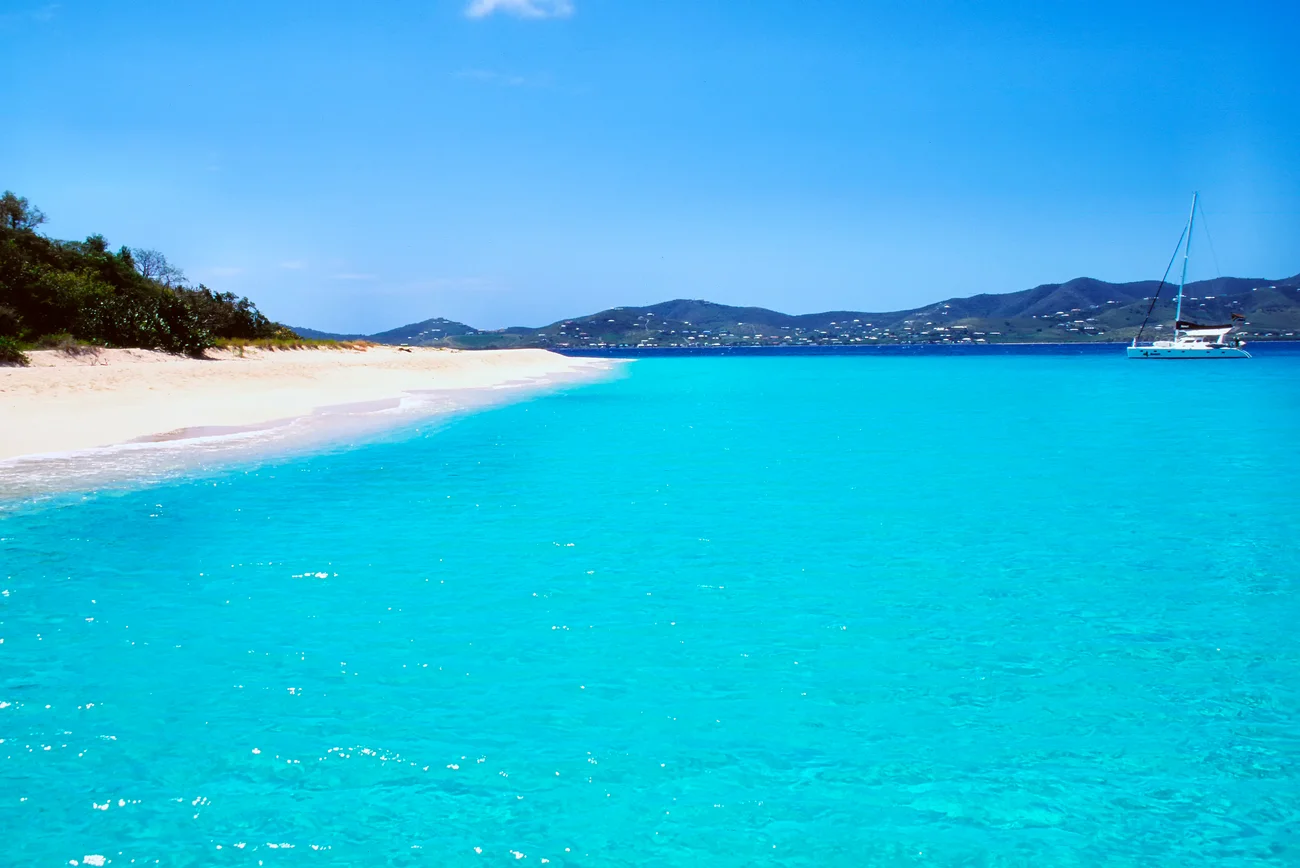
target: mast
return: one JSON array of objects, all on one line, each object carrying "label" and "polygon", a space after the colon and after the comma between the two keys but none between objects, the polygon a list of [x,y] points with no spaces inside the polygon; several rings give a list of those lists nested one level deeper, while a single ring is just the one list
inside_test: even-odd
[{"label": "mast", "polygon": [[1192,235],[1192,231],[1198,196],[1198,192],[1194,192],[1187,230],[1187,237],[1184,249],[1184,258],[1177,297],[1174,334],[1176,339],[1178,330],[1177,324],[1181,317],[1181,306],[1183,298],[1183,291],[1186,278]]}]

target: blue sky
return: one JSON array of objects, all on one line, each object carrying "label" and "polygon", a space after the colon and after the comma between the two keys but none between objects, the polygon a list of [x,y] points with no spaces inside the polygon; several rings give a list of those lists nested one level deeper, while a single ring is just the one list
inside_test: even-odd
[{"label": "blue sky", "polygon": [[1202,191],[1214,253],[1197,237],[1192,274],[1278,277],[1300,271],[1300,3],[797,2],[681,0],[426,0],[419,2],[30,3],[0,0],[0,186],[27,196],[51,216],[47,231],[58,238],[103,232],[112,244],[160,248],[195,280],[247,295],[281,321],[331,330],[371,331],[437,315],[485,327],[542,323],[615,305],[692,297],[799,312],[827,309],[897,309],[953,295],[1010,291],[1085,274],[1116,281],[1159,276],[1178,236],[1192,189]]}]

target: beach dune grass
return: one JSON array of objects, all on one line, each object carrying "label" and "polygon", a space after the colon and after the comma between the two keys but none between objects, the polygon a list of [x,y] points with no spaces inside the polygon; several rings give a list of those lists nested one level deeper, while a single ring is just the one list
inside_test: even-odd
[{"label": "beach dune grass", "polygon": [[0,336],[0,365],[15,366],[28,366],[32,360],[26,353],[30,350],[54,350],[70,357],[79,357],[97,354],[104,347],[94,342],[81,340],[68,333],[42,335],[34,341],[25,342],[13,337]]},{"label": "beach dune grass", "polygon": [[79,339],[68,333],[60,333],[42,336],[32,343],[30,348],[35,349],[59,351],[66,355],[74,357],[95,354],[101,347],[96,343]]},{"label": "beach dune grass", "polygon": [[214,341],[214,348],[239,352],[251,349],[274,351],[282,350],[327,349],[350,350],[364,351],[374,344],[363,340],[357,341],[342,341],[326,339],[311,339],[294,336],[290,337],[251,338],[219,338]]}]

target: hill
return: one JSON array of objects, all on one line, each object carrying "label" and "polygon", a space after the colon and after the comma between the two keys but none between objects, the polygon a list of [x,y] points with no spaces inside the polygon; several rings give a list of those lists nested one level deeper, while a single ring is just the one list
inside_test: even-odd
[{"label": "hill", "polygon": [[442,345],[449,338],[481,334],[479,330],[465,324],[441,318],[435,318],[402,326],[372,335],[328,333],[302,327],[294,327],[293,331],[305,338],[339,340],[365,340],[381,344],[431,346]]},{"label": "hill", "polygon": [[[1047,284],[1011,293],[954,297],[922,307],[892,312],[838,311],[793,315],[758,307],[737,307],[700,300],[678,299],[644,307],[618,307],[536,328],[518,327],[487,332],[438,318],[369,336],[330,335],[298,328],[303,335],[472,348],[524,346],[558,348],[638,346],[834,345],[839,344],[1049,342],[1127,342],[1133,338],[1149,309],[1158,281],[1110,283],[1090,278],[1078,278],[1061,284]],[[1233,311],[1246,315],[1245,332],[1250,340],[1294,338],[1300,331],[1300,275],[1282,280],[1224,277],[1187,284],[1182,316],[1205,322],[1226,322]],[[1174,315],[1173,288],[1166,285],[1152,311],[1146,335],[1155,336],[1167,331]]]}]

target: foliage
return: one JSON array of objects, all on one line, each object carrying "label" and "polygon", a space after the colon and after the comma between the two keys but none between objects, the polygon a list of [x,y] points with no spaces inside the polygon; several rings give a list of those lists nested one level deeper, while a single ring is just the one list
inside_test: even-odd
[{"label": "foliage", "polygon": [[123,247],[114,254],[102,236],[94,235],[81,242],[53,240],[34,231],[46,218],[25,199],[7,191],[0,199],[0,335],[27,341],[41,335],[66,334],[72,339],[108,346],[149,348],[198,356],[219,339],[294,338],[293,332],[263,316],[252,303],[231,293],[217,293],[200,284],[197,288],[186,287],[183,273],[156,251]]},{"label": "foliage", "polygon": [[0,305],[0,337],[17,338],[21,331],[21,320],[16,310],[6,306]]},{"label": "foliage", "polygon": [[301,338],[289,331],[288,336],[250,339],[234,338],[218,338],[215,343],[216,347],[241,352],[246,349],[281,350],[316,349],[341,349],[365,351],[370,344],[365,341],[318,339]]},{"label": "foliage", "polygon": [[161,252],[152,249],[134,248],[128,250],[124,248],[125,253],[129,253],[131,261],[136,270],[141,276],[169,287],[183,286],[186,281],[184,274],[180,269],[172,265]]},{"label": "foliage", "polygon": [[268,319],[246,298],[237,297],[233,292],[218,293],[201,284],[195,289],[181,288],[175,291],[199,317],[204,326],[214,339],[298,339],[297,335],[289,329]]},{"label": "foliage", "polygon": [[21,345],[13,337],[0,336],[0,366],[27,366],[30,360],[22,350]]},{"label": "foliage", "polygon": [[0,198],[0,226],[13,230],[33,230],[39,225],[46,221],[45,215],[29,203],[25,197],[18,197],[10,191],[6,191]]}]

